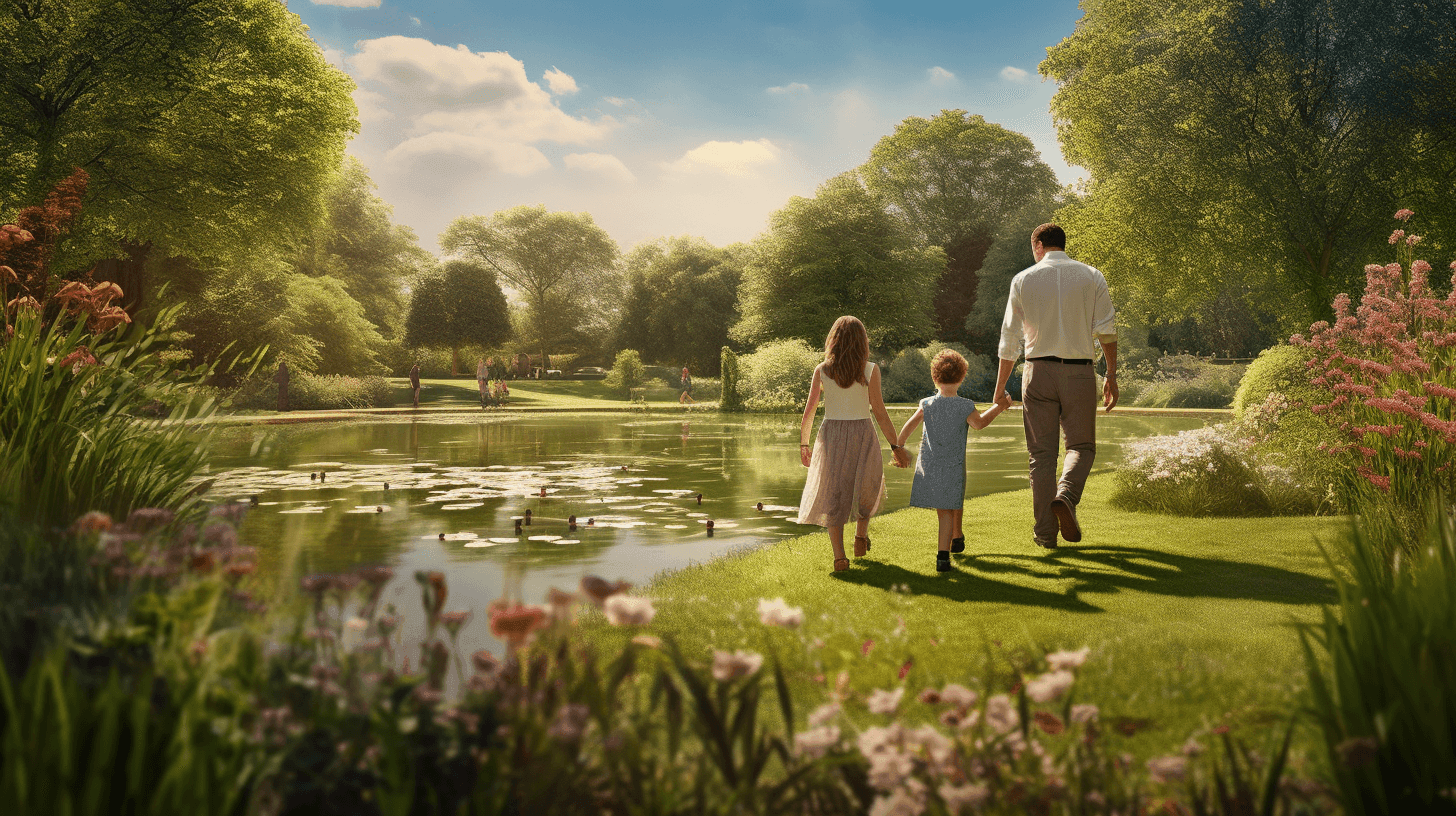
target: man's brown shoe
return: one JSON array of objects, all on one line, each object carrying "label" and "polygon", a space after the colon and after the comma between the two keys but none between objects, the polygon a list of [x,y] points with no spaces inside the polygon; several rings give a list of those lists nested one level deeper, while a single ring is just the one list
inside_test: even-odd
[{"label": "man's brown shoe", "polygon": [[1075,506],[1064,498],[1058,497],[1051,502],[1051,509],[1057,520],[1062,538],[1070,543],[1080,542],[1083,537],[1076,517]]}]

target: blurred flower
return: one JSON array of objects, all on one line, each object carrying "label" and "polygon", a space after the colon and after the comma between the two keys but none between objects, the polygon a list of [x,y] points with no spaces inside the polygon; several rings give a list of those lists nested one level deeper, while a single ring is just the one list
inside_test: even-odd
[{"label": "blurred flower", "polygon": [[927,788],[920,780],[909,779],[904,786],[896,789],[885,796],[880,797],[873,803],[869,812],[870,816],[920,816],[925,810],[927,798]]},{"label": "blurred flower", "polygon": [[940,693],[934,689],[930,688],[926,688],[917,696],[917,700],[922,703],[929,705],[934,705],[939,703],[941,699]]},{"label": "blurred flower", "polygon": [[413,690],[413,696],[416,701],[422,705],[430,706],[440,703],[443,699],[443,695],[440,691],[425,684],[419,684]]},{"label": "blurred flower", "polygon": [[891,746],[875,752],[867,757],[869,761],[868,780],[873,787],[882,791],[888,791],[897,787],[913,773],[914,765],[911,755],[896,747]]},{"label": "blurred flower", "polygon": [[977,693],[960,684],[947,684],[940,692],[941,702],[961,708],[967,708],[975,703],[978,698]]},{"label": "blurred flower", "polygon": [[650,599],[619,594],[608,596],[603,605],[603,609],[609,623],[615,626],[641,626],[649,624],[657,613]]},{"label": "blurred flower", "polygon": [[719,682],[728,682],[735,679],[752,675],[760,669],[764,658],[758,654],[741,650],[732,653],[715,649],[712,670],[713,677]]},{"label": "blurred flower", "polygon": [[113,521],[110,515],[101,511],[90,511],[77,518],[69,530],[74,534],[83,535],[110,531],[113,526]]},{"label": "blurred flower", "polygon": [[1409,220],[1414,214],[1413,210],[1402,208],[1395,213],[1393,217],[1397,220],[1404,222]]},{"label": "blurred flower", "polygon": [[803,624],[804,614],[801,608],[789,607],[782,597],[773,599],[759,599],[758,610],[761,622],[765,625],[779,626],[787,628],[793,628]]},{"label": "blurred flower", "polygon": [[132,511],[127,518],[126,525],[132,532],[144,533],[173,521],[174,514],[171,510],[160,508],[139,508]]},{"label": "blurred flower", "polygon": [[799,732],[794,736],[794,746],[797,754],[814,759],[822,757],[840,741],[840,730],[837,726],[826,725]]},{"label": "blurred flower", "polygon": [[1072,706],[1070,714],[1073,723],[1082,724],[1088,724],[1096,722],[1099,717],[1099,710],[1097,706],[1092,704],[1077,704]]},{"label": "blurred flower", "polygon": [[1182,753],[1186,756],[1191,757],[1195,757],[1203,753],[1205,747],[1191,736],[1184,744],[1181,749]]},{"label": "blurred flower", "polygon": [[1166,756],[1148,760],[1147,767],[1151,778],[1157,783],[1167,783],[1181,781],[1186,774],[1187,760],[1184,756]]},{"label": "blurred flower", "polygon": [[578,597],[574,594],[560,590],[553,586],[548,589],[548,603],[552,620],[564,622],[570,622],[572,618],[572,609]]},{"label": "blurred flower", "polygon": [[631,584],[624,581],[610,582],[596,576],[589,575],[582,578],[580,584],[581,591],[598,607],[602,607],[607,599],[614,595],[625,592],[631,588]]},{"label": "blurred flower", "polygon": [[1020,719],[1017,711],[1007,695],[1002,694],[993,696],[987,700],[985,716],[987,724],[999,733],[1003,734],[1013,730],[1019,725]]},{"label": "blurred flower", "polygon": [[1058,670],[1041,675],[1026,684],[1027,697],[1038,703],[1045,703],[1059,698],[1067,692],[1075,682],[1075,677],[1070,671]]},{"label": "blurred flower", "polygon": [[833,721],[841,712],[841,706],[836,702],[832,702],[820,706],[808,715],[808,724],[813,727],[823,726]]},{"label": "blurred flower", "polygon": [[581,736],[589,721],[590,709],[584,704],[571,703],[563,706],[558,710],[556,716],[547,731],[547,735],[560,742],[576,742]]},{"label": "blurred flower", "polygon": [[545,626],[547,614],[543,608],[533,605],[529,606],[496,601],[489,608],[489,626],[492,634],[506,643],[511,650],[517,649],[526,643],[534,632]]},{"label": "blurred flower", "polygon": [[1033,716],[1033,720],[1038,728],[1049,735],[1054,736],[1061,734],[1066,728],[1065,724],[1057,715],[1044,711],[1036,711]]},{"label": "blurred flower", "polygon": [[886,691],[877,689],[871,692],[866,703],[867,707],[871,713],[880,714],[894,714],[905,691],[902,686],[891,691]]},{"label": "blurred flower", "polygon": [[631,640],[632,643],[648,648],[656,649],[661,648],[662,643],[661,639],[655,636],[646,634],[641,634],[634,636]]},{"label": "blurred flower", "polygon": [[461,628],[468,622],[471,617],[471,612],[467,610],[465,611],[456,611],[445,613],[440,616],[440,621],[452,639],[456,638]]},{"label": "blurred flower", "polygon": [[937,791],[945,804],[947,812],[953,816],[958,816],[968,810],[978,810],[984,806],[988,800],[990,795],[989,788],[983,784],[977,784],[951,785],[947,784],[939,787]]},{"label": "blurred flower", "polygon": [[1338,762],[1345,767],[1351,769],[1358,769],[1366,766],[1375,760],[1379,749],[1379,742],[1374,737],[1355,737],[1343,741],[1335,746],[1335,752]]}]

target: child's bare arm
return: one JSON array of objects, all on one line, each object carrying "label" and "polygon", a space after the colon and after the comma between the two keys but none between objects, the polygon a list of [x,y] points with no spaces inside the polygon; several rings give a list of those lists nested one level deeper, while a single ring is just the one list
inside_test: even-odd
[{"label": "child's bare arm", "polygon": [[923,409],[917,409],[902,427],[897,438],[896,444],[903,447],[911,433],[919,426],[923,419]]},{"label": "child's bare arm", "polygon": [[988,426],[995,418],[1006,409],[999,402],[994,404],[984,412],[968,414],[967,423],[976,430],[981,430]]}]

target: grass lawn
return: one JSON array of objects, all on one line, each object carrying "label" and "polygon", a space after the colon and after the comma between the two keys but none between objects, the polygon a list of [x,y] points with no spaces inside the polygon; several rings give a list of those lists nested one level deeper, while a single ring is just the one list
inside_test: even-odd
[{"label": "grass lawn", "polygon": [[[675,638],[689,654],[708,656],[711,649],[743,648],[779,656],[792,679],[800,713],[824,700],[839,671],[847,669],[860,700],[873,688],[893,688],[904,664],[911,662],[906,683],[914,690],[993,675],[997,691],[1011,690],[1011,666],[1049,649],[1091,646],[1092,656],[1079,673],[1076,700],[1100,705],[1103,720],[1134,732],[1126,748],[1142,757],[1175,750],[1195,731],[1229,720],[1261,747],[1268,725],[1285,722],[1301,701],[1304,662],[1293,622],[1314,622],[1321,604],[1334,601],[1334,590],[1316,540],[1332,541],[1346,530],[1342,518],[1191,519],[1121,512],[1107,505],[1113,479],[1106,475],[1092,478],[1079,511],[1084,540],[1048,553],[1031,543],[1029,490],[973,499],[966,506],[967,552],[953,557],[959,570],[942,574],[934,572],[935,511],[908,508],[872,521],[873,550],[844,573],[832,573],[829,539],[822,533],[791,539],[665,575],[638,591],[652,597],[659,612],[648,631]],[[758,622],[757,600],[779,597],[806,611],[806,622],[798,632],[766,627]],[[608,646],[633,633],[588,623],[593,639]],[[911,694],[901,707],[912,718],[930,714]],[[875,723],[862,704],[846,708]],[[1299,741],[1313,748],[1311,727]]]}]

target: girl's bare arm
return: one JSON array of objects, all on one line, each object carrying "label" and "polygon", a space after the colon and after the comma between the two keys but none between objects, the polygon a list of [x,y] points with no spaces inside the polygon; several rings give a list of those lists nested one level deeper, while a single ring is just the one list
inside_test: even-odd
[{"label": "girl's bare arm", "polygon": [[800,446],[801,461],[804,467],[808,467],[811,460],[811,450],[808,446],[814,416],[822,394],[822,389],[820,377],[820,368],[816,367],[812,376],[810,392],[806,404],[801,423]]}]

